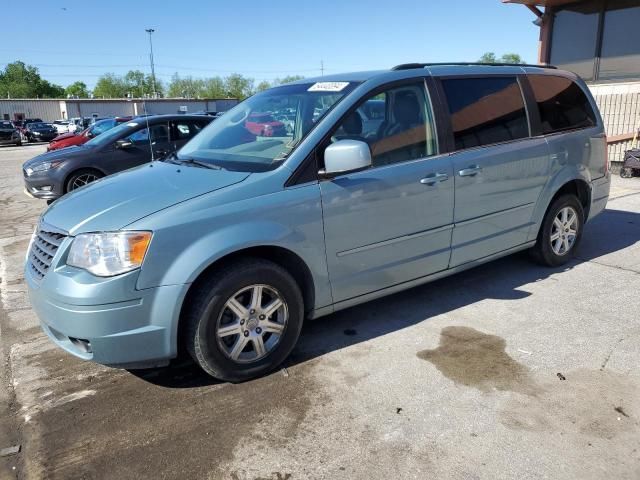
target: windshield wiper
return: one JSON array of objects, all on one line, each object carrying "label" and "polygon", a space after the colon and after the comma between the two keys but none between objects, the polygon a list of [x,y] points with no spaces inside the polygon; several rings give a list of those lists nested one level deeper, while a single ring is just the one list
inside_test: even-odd
[{"label": "windshield wiper", "polygon": [[180,164],[181,162],[176,160],[179,160],[175,151],[174,151],[170,153],[157,160],[161,161],[174,164]]},{"label": "windshield wiper", "polygon": [[177,163],[183,164],[187,164],[196,166],[209,169],[220,170],[222,169],[222,167],[206,162],[201,161],[191,158],[186,158],[178,159],[176,155],[176,158],[178,162]]},{"label": "windshield wiper", "polygon": [[174,164],[184,164],[196,166],[202,168],[212,169],[221,171],[222,167],[206,162],[200,161],[189,157],[185,158],[179,158],[176,152],[172,152],[166,156],[161,159],[161,161]]}]

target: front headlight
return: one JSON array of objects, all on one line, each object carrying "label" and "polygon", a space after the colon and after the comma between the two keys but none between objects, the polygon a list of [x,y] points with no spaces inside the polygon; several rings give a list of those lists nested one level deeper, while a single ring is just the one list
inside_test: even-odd
[{"label": "front headlight", "polygon": [[152,237],[152,233],[144,231],[124,231],[122,232],[93,233],[76,235],[71,247],[67,260],[67,265],[84,269],[97,276],[108,277],[128,272],[140,267],[142,264]]},{"label": "front headlight", "polygon": [[44,162],[36,165],[32,167],[28,167],[26,170],[27,175],[29,176],[35,173],[46,171],[53,168],[57,168],[63,161],[56,161],[54,162]]}]

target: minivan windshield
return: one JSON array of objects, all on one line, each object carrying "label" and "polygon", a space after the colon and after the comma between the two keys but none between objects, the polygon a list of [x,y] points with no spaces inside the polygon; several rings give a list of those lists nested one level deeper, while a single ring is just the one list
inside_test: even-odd
[{"label": "minivan windshield", "polygon": [[287,158],[305,136],[315,127],[328,111],[357,86],[356,82],[318,82],[286,85],[270,89],[250,97],[216,120],[190,141],[173,157],[178,161],[186,161],[193,160],[210,164],[228,170],[250,172],[262,172],[275,169]]}]

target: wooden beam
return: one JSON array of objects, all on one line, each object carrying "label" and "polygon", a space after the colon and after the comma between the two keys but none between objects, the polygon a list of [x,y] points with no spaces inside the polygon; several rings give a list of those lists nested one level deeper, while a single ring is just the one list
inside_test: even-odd
[{"label": "wooden beam", "polygon": [[631,140],[635,137],[635,133],[631,132],[632,133],[618,134],[620,135],[607,136],[607,142],[608,144]]},{"label": "wooden beam", "polygon": [[539,18],[542,18],[543,14],[543,12],[537,7],[533,5],[526,5],[527,8],[532,12]]}]

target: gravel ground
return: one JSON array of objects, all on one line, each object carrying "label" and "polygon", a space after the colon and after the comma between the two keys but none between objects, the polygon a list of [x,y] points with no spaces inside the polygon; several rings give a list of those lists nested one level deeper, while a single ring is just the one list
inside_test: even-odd
[{"label": "gravel ground", "polygon": [[639,292],[640,286],[640,179],[615,179],[607,211],[588,225],[578,258],[564,268],[548,269],[531,264],[525,255],[512,256],[455,276],[341,312],[306,325],[298,348],[283,370],[257,380],[235,385],[214,382],[185,361],[163,369],[129,372],[84,363],[54,347],[41,332],[26,297],[21,268],[28,239],[45,204],[22,194],[21,163],[45,148],[38,146],[0,147],[0,355],[0,449],[21,444],[21,452],[0,457],[0,479],[153,478],[157,479],[376,479],[380,478],[553,479],[640,479],[640,348]]}]

